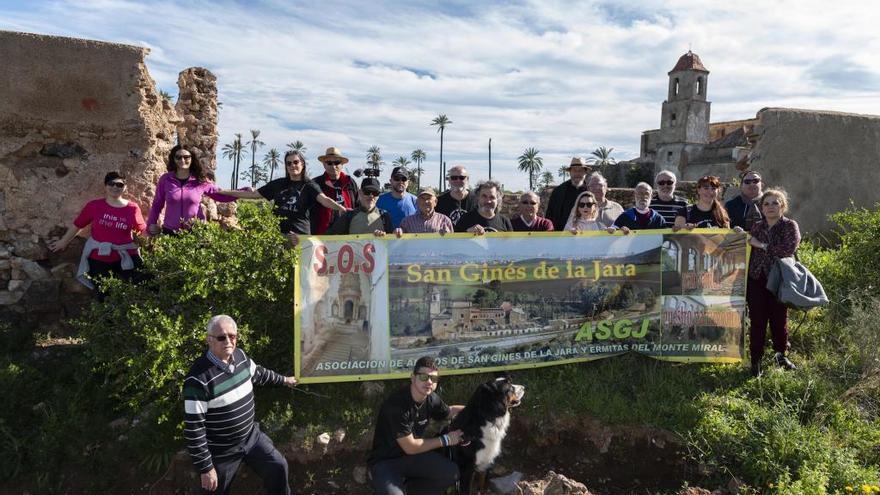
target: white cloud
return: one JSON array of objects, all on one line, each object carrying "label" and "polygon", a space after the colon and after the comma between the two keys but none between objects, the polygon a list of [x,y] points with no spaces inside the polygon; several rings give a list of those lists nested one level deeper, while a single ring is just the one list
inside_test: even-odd
[{"label": "white cloud", "polygon": [[[28,2],[25,7],[0,6],[0,28],[90,38],[149,46],[148,66],[161,89],[174,90],[178,71],[196,65],[207,67],[219,77],[221,144],[231,140],[233,133],[261,129],[266,151],[297,139],[306,142],[312,162],[328,145],[340,146],[352,159],[352,169],[363,162],[367,147],[379,144],[388,162],[419,147],[428,153],[426,183],[437,183],[439,136],[428,122],[442,112],[454,122],[446,131],[444,158],[450,163],[465,163],[476,177],[487,175],[487,139],[493,138],[493,174],[512,188],[526,187],[528,178],[515,171],[516,157],[530,145],[541,150],[546,168],[554,172],[574,154],[586,155],[600,145],[613,147],[619,160],[637,156],[641,131],[658,127],[661,104],[666,95],[668,71],[690,45],[711,72],[707,89],[715,121],[751,118],[763,106],[787,106],[880,114],[880,98],[873,89],[880,76],[880,42],[873,34],[880,12],[872,3],[840,1],[832,7],[816,1],[741,2],[716,5],[698,1],[594,2],[541,1],[425,4],[406,2],[267,2],[257,5],[232,2],[145,2],[106,0],[99,2]],[[221,161],[218,177],[227,182],[231,166]]]}]

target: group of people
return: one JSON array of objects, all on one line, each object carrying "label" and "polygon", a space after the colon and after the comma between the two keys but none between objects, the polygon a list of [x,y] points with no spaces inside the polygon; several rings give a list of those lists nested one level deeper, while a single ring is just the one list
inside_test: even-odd
[{"label": "group of people", "polygon": [[[533,231],[602,231],[627,234],[633,230],[656,229],[730,228],[749,232],[751,246],[746,299],[749,310],[751,373],[760,376],[768,323],[771,331],[775,364],[789,370],[796,367],[785,355],[788,346],[787,309],[766,287],[769,271],[776,259],[794,256],[801,238],[797,222],[785,216],[789,206],[787,194],[779,188],[763,189],[762,175],[752,170],[742,173],[739,194],[722,205],[719,197],[720,179],[710,175],[697,180],[697,201],[691,204],[675,194],[677,177],[666,169],[656,175],[653,187],[643,181],[635,186],[634,206],[626,209],[607,197],[607,180],[597,171],[587,176],[587,163],[580,157],[573,158],[568,168],[570,178],[551,192],[545,217],[539,217],[541,198],[532,191],[520,195],[517,213],[511,219],[499,213],[503,187],[490,179],[471,189],[469,172],[462,164],[451,167],[446,178],[450,188],[440,195],[431,187],[421,187],[415,195],[407,192],[411,174],[401,166],[391,173],[390,191],[384,192],[377,178],[365,177],[359,185],[342,170],[349,159],[333,146],[318,158],[325,173],[310,179],[304,154],[289,150],[284,157],[285,175],[257,189],[224,190],[209,180],[192,148],[180,144],[170,151],[166,172],[158,181],[155,196],[146,221],[136,203],[125,199],[126,177],[114,171],[104,177],[104,197],[88,202],[61,238],[48,244],[52,251],[62,251],[88,225],[92,228],[83,250],[77,275],[88,286],[108,274],[137,282],[142,261],[136,235],[175,235],[205,217],[200,206],[203,195],[225,203],[239,198],[271,200],[282,231],[295,244],[301,235],[387,234],[469,232],[479,236],[488,232]],[[224,491],[242,459],[253,464],[269,486],[278,486],[272,493],[289,493],[286,463],[253,421],[251,383],[295,386],[297,380],[260,368],[234,347],[238,331],[232,318],[220,315],[208,325],[206,354],[194,365],[184,384],[187,442],[206,491]],[[403,493],[400,484],[410,470],[426,461],[417,456],[459,441],[454,432],[438,442],[420,439],[427,417],[453,416],[459,409],[430,399],[430,391],[436,384],[436,364],[419,360],[408,390],[382,408],[371,464],[379,493]],[[429,486],[445,484],[456,475],[447,464],[432,471],[446,473],[439,479],[425,481]]]}]

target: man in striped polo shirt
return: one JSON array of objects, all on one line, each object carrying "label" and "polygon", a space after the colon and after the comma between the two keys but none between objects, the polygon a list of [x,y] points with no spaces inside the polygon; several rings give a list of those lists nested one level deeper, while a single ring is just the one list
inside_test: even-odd
[{"label": "man in striped polo shirt", "polygon": [[254,421],[253,385],[269,385],[294,387],[297,382],[294,376],[284,376],[256,364],[240,349],[236,348],[238,334],[236,321],[226,315],[218,315],[211,318],[207,326],[207,352],[195,361],[184,381],[185,423],[184,437],[195,468],[201,473],[201,486],[205,492],[227,494],[241,461],[249,465],[263,480],[269,494],[290,494],[287,462]]}]

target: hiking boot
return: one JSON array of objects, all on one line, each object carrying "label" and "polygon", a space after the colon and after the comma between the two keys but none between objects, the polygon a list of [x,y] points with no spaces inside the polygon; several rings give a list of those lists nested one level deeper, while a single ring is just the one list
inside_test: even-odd
[{"label": "hiking boot", "polygon": [[797,369],[796,365],[789,360],[782,352],[778,352],[775,354],[774,361],[778,366],[788,370],[795,370]]},{"label": "hiking boot", "polygon": [[763,373],[761,367],[760,361],[756,361],[751,363],[751,376],[757,378],[761,377]]}]

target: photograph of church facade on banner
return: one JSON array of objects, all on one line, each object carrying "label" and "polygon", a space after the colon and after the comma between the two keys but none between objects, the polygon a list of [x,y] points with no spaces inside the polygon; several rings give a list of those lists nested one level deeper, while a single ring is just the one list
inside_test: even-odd
[{"label": "photograph of church facade on banner", "polygon": [[300,368],[305,376],[352,375],[387,373],[388,344],[385,270],[387,266],[385,244],[371,240],[349,240],[325,242],[313,238],[302,246],[297,292],[300,296],[296,304],[296,320],[300,337],[295,355],[300,359]]},{"label": "photograph of church facade on banner", "polygon": [[416,239],[389,243],[389,274],[390,338],[392,362],[406,362],[425,354],[438,356],[445,368],[474,368],[604,357],[631,351],[631,345],[649,333],[659,334],[660,310],[659,236],[599,236],[585,237],[536,237],[513,236],[482,238],[445,239],[442,243]]}]

